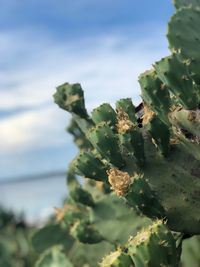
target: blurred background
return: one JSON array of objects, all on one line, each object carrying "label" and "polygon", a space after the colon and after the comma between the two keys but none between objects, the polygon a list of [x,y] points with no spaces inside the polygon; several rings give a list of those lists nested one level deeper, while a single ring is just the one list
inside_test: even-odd
[{"label": "blurred background", "polygon": [[162,1],[158,0],[103,0],[99,1],[91,0],[28,0],[0,0],[0,133],[0,205],[18,212],[23,212],[29,222],[41,221],[53,212],[53,207],[58,206],[67,193],[65,182],[65,173],[68,164],[76,154],[76,149],[73,144],[71,136],[64,131],[71,117],[54,104],[52,96],[57,86],[65,82],[80,82],[85,92],[86,105],[89,111],[102,102],[108,102],[112,104],[118,99],[124,97],[132,97],[135,104],[140,103],[139,86],[137,80],[138,75],[151,67],[152,63],[168,54],[166,35],[166,24],[174,10],[169,0]]}]

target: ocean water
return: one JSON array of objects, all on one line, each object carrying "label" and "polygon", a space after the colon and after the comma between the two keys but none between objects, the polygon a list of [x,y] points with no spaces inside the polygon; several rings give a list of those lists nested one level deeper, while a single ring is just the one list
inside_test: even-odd
[{"label": "ocean water", "polygon": [[42,179],[38,179],[36,180],[32,179],[29,181],[21,181],[17,183],[0,184],[0,201],[1,205],[18,213],[24,213],[26,220],[31,223],[40,222],[44,221],[49,216],[54,213],[54,207],[60,207],[62,204],[62,202],[67,195],[67,190],[66,181],[64,175]]}]

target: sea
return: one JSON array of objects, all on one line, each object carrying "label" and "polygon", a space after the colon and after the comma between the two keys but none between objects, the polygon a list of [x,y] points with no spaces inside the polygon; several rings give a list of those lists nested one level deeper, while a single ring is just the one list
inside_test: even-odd
[{"label": "sea", "polygon": [[66,198],[68,193],[67,188],[65,176],[64,174],[42,179],[33,179],[17,181],[13,183],[0,184],[0,205],[9,210],[11,210],[17,214],[23,214],[27,222],[31,223],[29,224],[41,223],[48,219],[48,217],[54,213],[54,207],[61,207],[64,199]]}]

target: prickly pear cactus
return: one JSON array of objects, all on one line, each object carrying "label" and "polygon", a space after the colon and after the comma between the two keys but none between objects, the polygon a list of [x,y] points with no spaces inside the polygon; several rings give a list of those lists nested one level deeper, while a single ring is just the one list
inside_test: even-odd
[{"label": "prickly pear cactus", "polygon": [[[139,76],[139,83],[141,87],[141,104],[135,108],[131,98],[120,99],[113,108],[108,102],[103,104],[96,108],[89,114],[85,106],[84,93],[80,84],[72,84],[66,83],[57,87],[54,99],[59,107],[71,113],[73,121],[68,129],[73,135],[75,142],[81,150],[71,164],[68,173],[68,186],[70,195],[63,208],[56,210],[59,228],[68,234],[74,240],[67,254],[74,266],[96,266],[102,257],[102,250],[106,255],[101,262],[101,267],[120,267],[124,266],[141,267],[177,267],[190,265],[185,259],[188,250],[185,244],[181,255],[183,240],[193,235],[200,234],[200,106],[200,0],[186,1],[174,0],[176,11],[169,21],[167,37],[171,54],[152,65],[152,69],[146,71]],[[83,187],[77,182],[76,175],[86,178]],[[139,227],[144,229],[137,233]],[[93,253],[98,248],[99,253]],[[78,258],[81,252],[83,257]],[[144,215],[151,219],[145,219]],[[76,250],[76,256],[72,253]]]},{"label": "prickly pear cactus", "polygon": [[154,64],[152,69],[141,74],[139,78],[142,94],[141,110],[137,111],[130,99],[122,99],[116,103],[116,109],[105,103],[93,110],[90,117],[85,108],[83,92],[80,84],[65,84],[58,87],[54,97],[56,103],[62,108],[70,112],[91,145],[90,149],[82,150],[74,162],[74,168],[79,175],[109,183],[118,196],[123,197],[129,205],[151,218],[166,218],[169,229],[189,234],[200,234],[200,228],[200,143],[200,112],[199,108],[200,98],[200,58],[199,54],[200,44],[200,35],[199,31],[200,19],[200,12],[196,1],[187,5],[176,0],[177,11],[170,20],[167,34],[172,54]]}]

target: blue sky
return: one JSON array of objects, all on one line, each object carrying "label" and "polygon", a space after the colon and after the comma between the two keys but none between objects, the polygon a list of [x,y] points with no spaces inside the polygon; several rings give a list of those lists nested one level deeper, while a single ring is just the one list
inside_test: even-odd
[{"label": "blue sky", "polygon": [[76,152],[70,136],[66,134],[64,130],[69,120],[70,116],[55,105],[52,98],[56,86],[65,82],[80,82],[85,90],[86,104],[89,110],[103,102],[109,102],[113,104],[120,97],[132,97],[135,103],[139,103],[139,87],[136,79],[140,73],[151,67],[153,62],[168,54],[167,43],[165,36],[169,18],[173,12],[173,7],[170,1],[128,0],[103,0],[99,1],[91,0],[78,0],[74,1],[62,0],[28,0],[0,0],[1,5],[0,14],[0,146],[0,179],[11,177],[20,177],[21,175],[42,173],[47,171],[64,170]]}]

